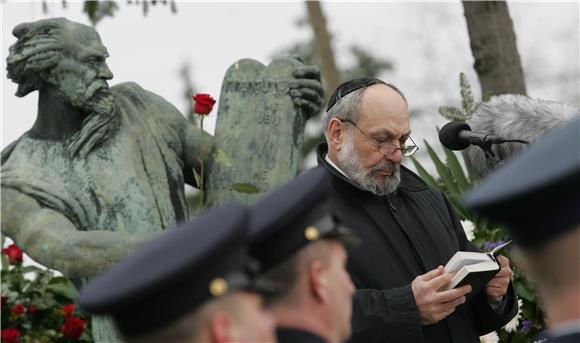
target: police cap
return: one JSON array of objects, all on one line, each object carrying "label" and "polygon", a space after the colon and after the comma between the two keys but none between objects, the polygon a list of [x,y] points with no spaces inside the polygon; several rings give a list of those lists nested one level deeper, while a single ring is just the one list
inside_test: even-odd
[{"label": "police cap", "polygon": [[247,251],[249,210],[243,206],[231,204],[211,210],[188,222],[183,223],[169,230],[92,281],[82,290],[79,303],[82,308],[90,313],[111,315],[124,336],[135,336],[160,329],[192,311],[205,302],[219,297],[233,291],[243,289],[259,292],[272,292],[272,288],[257,276],[256,266],[248,258]]},{"label": "police cap", "polygon": [[318,167],[305,173],[276,189],[255,203],[251,209],[250,233],[252,244],[250,253],[259,260],[264,272],[281,262],[309,243],[327,238],[335,238],[347,244],[357,244],[358,240],[352,231],[343,226],[329,208],[328,199],[328,193],[330,189],[330,177],[327,170],[322,167]]}]

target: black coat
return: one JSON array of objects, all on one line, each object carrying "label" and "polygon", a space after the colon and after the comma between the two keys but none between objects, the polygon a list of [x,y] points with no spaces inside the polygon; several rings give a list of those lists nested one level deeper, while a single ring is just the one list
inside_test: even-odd
[{"label": "black coat", "polygon": [[278,327],[276,330],[277,340],[278,343],[326,343],[326,341],[321,337],[313,333],[295,328]]},{"label": "black coat", "polygon": [[477,250],[467,239],[460,222],[443,194],[427,185],[416,174],[401,166],[401,182],[396,192],[380,197],[357,187],[324,160],[327,149],[326,143],[318,146],[318,162],[327,168],[332,176],[331,206],[344,223],[358,234],[363,241],[360,246],[349,251],[348,269],[357,289],[354,299],[353,312],[353,342],[479,342],[479,336],[502,327],[517,313],[517,300],[511,284],[504,299],[504,313],[499,314],[490,307],[483,291],[467,303],[458,307],[454,313],[438,323],[427,326],[421,326],[411,284],[415,277],[445,264],[456,251]]}]

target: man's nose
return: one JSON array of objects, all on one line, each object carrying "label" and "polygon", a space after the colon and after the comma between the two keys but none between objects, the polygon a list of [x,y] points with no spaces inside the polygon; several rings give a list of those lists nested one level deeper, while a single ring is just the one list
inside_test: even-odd
[{"label": "man's nose", "polygon": [[102,63],[99,69],[98,73],[98,77],[108,80],[112,79],[113,78],[113,74],[106,63]]},{"label": "man's nose", "polygon": [[402,162],[403,155],[402,157],[402,151],[400,147],[397,147],[391,154],[385,155],[384,154],[384,158],[388,161],[399,164]]}]

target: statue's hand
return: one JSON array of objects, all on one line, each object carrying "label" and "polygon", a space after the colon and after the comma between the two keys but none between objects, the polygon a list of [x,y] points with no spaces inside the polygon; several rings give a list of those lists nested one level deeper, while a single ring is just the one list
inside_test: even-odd
[{"label": "statue's hand", "polygon": [[294,68],[293,73],[295,80],[290,82],[290,95],[295,105],[302,110],[303,115],[307,118],[316,115],[320,112],[324,102],[323,97],[323,89],[320,80],[320,69],[316,66],[300,66]]}]

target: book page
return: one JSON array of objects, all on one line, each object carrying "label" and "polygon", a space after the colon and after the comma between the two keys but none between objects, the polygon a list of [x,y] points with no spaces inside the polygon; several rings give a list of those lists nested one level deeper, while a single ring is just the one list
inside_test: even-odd
[{"label": "book page", "polygon": [[490,260],[490,258],[487,254],[483,253],[473,252],[464,252],[460,251],[455,253],[455,254],[449,261],[445,266],[445,272],[454,272],[460,270],[462,267],[476,263],[486,262]]}]

